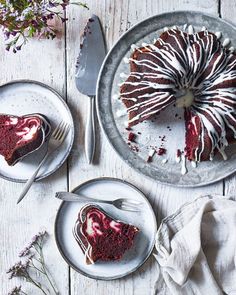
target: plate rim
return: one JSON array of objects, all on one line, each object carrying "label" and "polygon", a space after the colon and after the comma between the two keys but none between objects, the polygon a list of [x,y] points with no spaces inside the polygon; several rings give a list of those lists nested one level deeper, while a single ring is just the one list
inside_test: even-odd
[{"label": "plate rim", "polygon": [[[0,92],[3,87],[5,87],[11,85],[20,83],[25,84],[34,84],[42,87],[47,89],[56,95],[57,97],[62,103],[67,111],[68,114],[70,118],[71,124],[71,133],[72,131],[70,144],[68,147],[67,151],[64,156],[62,160],[51,172],[48,172],[43,175],[40,176],[35,179],[36,182],[48,177],[49,176],[56,172],[64,163],[67,159],[71,151],[74,142],[75,136],[75,130],[74,121],[70,110],[66,102],[60,94],[55,89],[48,85],[42,82],[34,80],[28,79],[17,79],[1,84],[0,85]],[[0,176],[1,178],[11,182],[20,183],[26,183],[28,179],[19,179],[10,177],[3,175],[0,171]]]},{"label": "plate rim", "polygon": [[[232,175],[236,173],[236,166],[234,171],[231,171],[224,175],[207,182],[207,181],[201,183],[193,184],[182,184],[176,183],[178,184],[162,181],[147,174],[142,172],[139,168],[133,166],[130,162],[125,160],[120,153],[116,148],[113,143],[110,139],[107,133],[106,128],[102,122],[102,116],[100,111],[99,102],[102,98],[102,96],[100,93],[100,83],[101,83],[106,64],[113,52],[125,36],[129,34],[133,30],[146,22],[154,19],[154,20],[158,17],[167,17],[174,14],[188,13],[197,15],[201,16],[205,16],[213,19],[218,20],[226,25],[231,27],[234,30],[236,30],[236,25],[226,20],[212,14],[208,13],[203,13],[199,11],[191,10],[176,10],[176,11],[160,13],[161,14],[156,14],[138,22],[122,34],[118,39],[112,46],[108,52],[104,60],[100,69],[96,87],[96,110],[98,118],[99,124],[104,133],[106,138],[113,149],[122,161],[127,164],[130,168],[134,169],[139,175],[142,175],[148,179],[155,181],[160,184],[168,185],[168,186],[172,187],[189,188],[202,187],[216,183],[223,180]],[[118,128],[115,126],[116,130]]]},{"label": "plate rim", "polygon": [[[154,249],[155,245],[155,238],[156,234],[154,236],[154,238],[152,242],[150,250],[147,255],[145,259],[140,262],[135,268],[130,271],[126,272],[125,274],[111,277],[98,277],[94,275],[91,275],[80,269],[71,262],[66,256],[61,248],[57,232],[57,226],[60,213],[66,201],[62,201],[58,209],[55,220],[54,225],[54,235],[57,247],[58,250],[65,262],[73,269],[77,272],[89,278],[99,280],[109,281],[119,279],[127,276],[133,273],[139,269],[150,257]],[[79,189],[80,189],[84,186],[91,184],[89,183],[104,181],[113,181],[122,183],[129,186],[135,190],[140,194],[141,194],[147,203],[153,218],[155,224],[154,225],[154,229],[155,233],[157,232],[157,219],[150,203],[148,199],[144,193],[138,188],[133,184],[124,180],[119,178],[109,177],[99,177],[97,178],[93,178],[86,181],[77,186],[73,189],[71,191],[72,193]]]}]

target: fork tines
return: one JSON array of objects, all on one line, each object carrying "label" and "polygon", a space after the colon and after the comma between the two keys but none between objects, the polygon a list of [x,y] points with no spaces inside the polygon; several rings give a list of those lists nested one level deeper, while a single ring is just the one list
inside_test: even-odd
[{"label": "fork tines", "polygon": [[70,129],[70,125],[67,123],[63,121],[60,122],[60,123],[55,129],[52,134],[53,137],[58,140],[63,141],[65,137],[69,131]]}]

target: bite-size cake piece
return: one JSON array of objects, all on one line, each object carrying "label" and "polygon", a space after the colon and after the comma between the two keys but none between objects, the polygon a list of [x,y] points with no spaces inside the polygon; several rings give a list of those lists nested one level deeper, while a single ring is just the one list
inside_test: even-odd
[{"label": "bite-size cake piece", "polygon": [[0,153],[5,159],[8,165],[12,166],[27,155],[40,148],[49,136],[51,129],[49,121],[44,115],[40,114],[33,114],[22,116],[17,116],[5,114],[0,114]]},{"label": "bite-size cake piece", "polygon": [[113,261],[121,259],[125,252],[133,246],[135,236],[139,230],[138,228],[132,225],[116,220],[110,216],[106,213],[97,205],[90,204],[81,208],[79,213],[78,218],[73,229],[73,233],[75,238],[83,252],[85,256],[86,262],[88,264],[94,264],[97,260],[108,261]]}]

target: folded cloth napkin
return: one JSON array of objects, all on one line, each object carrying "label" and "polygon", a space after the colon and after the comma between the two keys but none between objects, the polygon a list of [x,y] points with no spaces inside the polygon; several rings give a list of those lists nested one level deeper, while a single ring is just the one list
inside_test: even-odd
[{"label": "folded cloth napkin", "polygon": [[155,294],[208,295],[216,295],[225,294],[236,295],[236,202],[228,197],[222,196],[210,196],[208,195],[197,199],[191,203],[187,203],[174,214],[164,219],[163,220],[156,236],[156,248],[157,252],[155,255],[159,268],[159,276],[155,288]]}]

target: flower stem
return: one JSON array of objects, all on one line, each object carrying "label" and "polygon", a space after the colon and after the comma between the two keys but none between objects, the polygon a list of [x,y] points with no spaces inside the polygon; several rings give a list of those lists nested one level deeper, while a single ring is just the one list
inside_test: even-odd
[{"label": "flower stem", "polygon": [[48,295],[44,290],[39,282],[37,282],[33,279],[32,278],[27,272],[28,276],[27,275],[26,280],[34,285],[41,290],[43,294]]},{"label": "flower stem", "polygon": [[45,265],[44,255],[43,254],[42,247],[39,247],[40,251],[40,254],[41,262],[44,274],[46,277],[53,290],[56,295],[60,294],[59,293],[57,289],[55,287],[52,281],[52,279],[50,279],[49,272],[46,268]]}]

